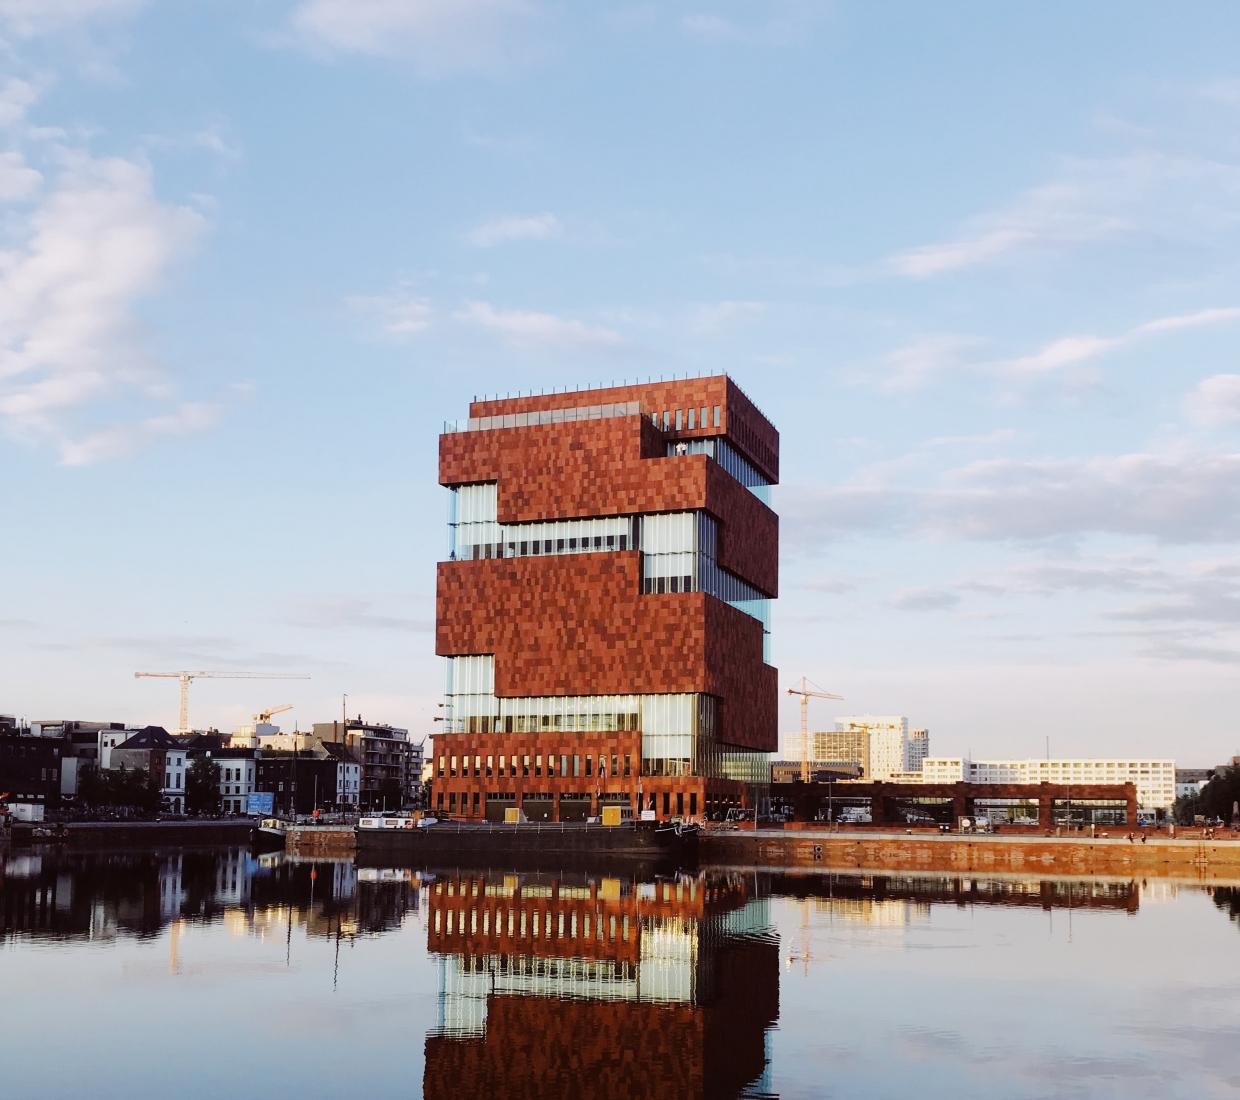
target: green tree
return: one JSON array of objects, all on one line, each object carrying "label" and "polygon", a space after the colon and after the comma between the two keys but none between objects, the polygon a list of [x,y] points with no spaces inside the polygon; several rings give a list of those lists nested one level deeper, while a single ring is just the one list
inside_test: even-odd
[{"label": "green tree", "polygon": [[1176,807],[1177,819],[1185,823],[1191,823],[1194,815],[1202,815],[1208,818],[1217,818],[1231,824],[1234,804],[1240,801],[1240,767],[1231,766],[1218,770],[1214,776],[1197,795],[1178,801]]},{"label": "green tree", "polygon": [[193,814],[219,814],[221,806],[220,786],[221,772],[220,765],[204,755],[193,760],[186,771],[185,790],[185,807],[187,812]]}]

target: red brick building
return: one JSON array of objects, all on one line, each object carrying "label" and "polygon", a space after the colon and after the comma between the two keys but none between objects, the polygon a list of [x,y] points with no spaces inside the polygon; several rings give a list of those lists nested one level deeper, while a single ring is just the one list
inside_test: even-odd
[{"label": "red brick building", "polygon": [[602,804],[619,803],[666,818],[718,815],[731,805],[751,804],[777,742],[777,673],[769,661],[769,605],[778,593],[778,518],[769,506],[769,487],[778,481],[778,433],[729,378],[710,378],[473,402],[468,420],[450,424],[440,439],[439,481],[451,490],[448,560],[438,566],[436,651],[449,660],[444,733],[435,737],[432,795],[437,811],[468,819],[502,819],[505,808],[520,806],[531,820],[574,820],[597,815]]}]

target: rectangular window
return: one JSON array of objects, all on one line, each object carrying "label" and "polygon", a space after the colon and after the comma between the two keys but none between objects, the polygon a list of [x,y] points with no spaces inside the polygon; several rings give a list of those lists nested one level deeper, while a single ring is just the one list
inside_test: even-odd
[{"label": "rectangular window", "polygon": [[458,759],[454,754],[450,759],[450,768],[449,773],[450,777],[457,777],[457,771]]},{"label": "rectangular window", "polygon": [[477,755],[474,756],[473,773],[473,777],[480,777],[481,773],[481,757]]},{"label": "rectangular window", "polygon": [[573,777],[575,778],[580,776],[581,772],[581,756],[576,754],[573,758]]},{"label": "rectangular window", "polygon": [[542,777],[542,769],[543,759],[541,755],[537,755],[535,758],[535,777]]},{"label": "rectangular window", "polygon": [[665,410],[663,413],[663,431],[670,431],[670,412]]},{"label": "rectangular window", "polygon": [[527,779],[530,775],[530,755],[524,755],[522,761],[522,777]]},{"label": "rectangular window", "polygon": [[684,810],[684,796],[683,792],[677,792],[676,800],[677,816],[683,816]]},{"label": "rectangular window", "polygon": [[585,761],[585,777],[592,777],[593,758],[592,756],[586,756]]},{"label": "rectangular window", "polygon": [[610,773],[613,778],[618,775],[618,754],[612,754],[611,759],[611,771]]},{"label": "rectangular window", "polygon": [[692,408],[688,410],[688,430],[694,430],[695,426],[695,417],[696,409]]},{"label": "rectangular window", "polygon": [[445,774],[445,769],[446,757],[441,755],[439,758],[438,771],[438,777],[442,778]]},{"label": "rectangular window", "polygon": [[690,816],[692,817],[697,815],[697,792],[690,792]]},{"label": "rectangular window", "polygon": [[457,796],[456,792],[450,792],[449,797],[449,813],[456,813],[456,808]]},{"label": "rectangular window", "polygon": [[675,427],[677,431],[682,431],[682,410],[676,410]]},{"label": "rectangular window", "polygon": [[480,797],[479,792],[475,791],[473,794],[473,812],[475,815],[479,813]]},{"label": "rectangular window", "polygon": [[670,815],[670,792],[664,792],[663,797],[663,813],[665,817]]},{"label": "rectangular window", "polygon": [[560,757],[560,774],[561,778],[568,776],[568,756],[562,754]]},{"label": "rectangular window", "polygon": [[624,777],[629,778],[631,775],[631,757],[629,754],[625,754],[624,759]]},{"label": "rectangular window", "polygon": [[486,769],[485,774],[487,778],[491,778],[493,775],[493,756],[487,756],[486,761]]},{"label": "rectangular window", "polygon": [[716,405],[713,411],[713,424],[716,428],[720,427],[720,406]]},{"label": "rectangular window", "polygon": [[437,796],[437,807],[439,811],[443,811],[444,801],[444,795],[442,791],[440,791]]}]

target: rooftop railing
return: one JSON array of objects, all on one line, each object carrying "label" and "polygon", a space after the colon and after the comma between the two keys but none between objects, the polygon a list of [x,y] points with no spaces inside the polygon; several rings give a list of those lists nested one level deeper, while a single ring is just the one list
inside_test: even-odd
[{"label": "rooftop railing", "polygon": [[618,403],[543,410],[533,410],[529,412],[470,418],[444,422],[444,434],[473,431],[478,431],[603,419],[614,417],[641,415],[640,404],[635,401]]}]

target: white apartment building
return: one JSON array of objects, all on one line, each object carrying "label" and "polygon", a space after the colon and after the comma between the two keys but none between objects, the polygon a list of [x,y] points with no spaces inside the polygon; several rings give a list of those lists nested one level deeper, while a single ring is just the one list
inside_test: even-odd
[{"label": "white apartment building", "polygon": [[908,756],[909,742],[908,720],[904,717],[863,715],[837,718],[835,724],[838,732],[865,732],[868,737],[869,757],[866,778],[886,782],[894,774],[910,771]]},{"label": "white apartment building", "polygon": [[1175,762],[1168,759],[1077,759],[971,760],[964,758],[927,758],[922,766],[922,781],[928,783],[966,782],[984,784],[1033,784],[1044,782],[1063,784],[1117,784],[1131,782],[1137,787],[1138,806],[1143,809],[1169,809],[1176,800]]}]

